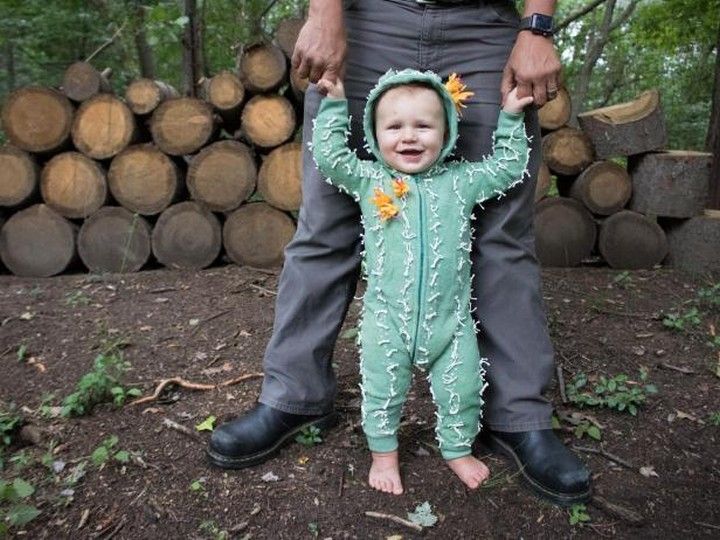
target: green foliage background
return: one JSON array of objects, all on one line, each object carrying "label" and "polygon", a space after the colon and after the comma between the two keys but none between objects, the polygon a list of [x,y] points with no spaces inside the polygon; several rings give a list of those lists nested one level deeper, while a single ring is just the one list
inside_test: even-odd
[{"label": "green foliage background", "polygon": [[[84,59],[119,31],[115,40],[93,60],[98,68],[113,68],[112,84],[119,93],[140,73],[134,39],[140,23],[138,7],[145,7],[145,30],[155,58],[157,77],[180,88],[181,36],[186,20],[178,0],[0,0],[0,102],[14,88],[30,84],[59,85],[66,66],[77,60]],[[640,0],[630,19],[613,33],[593,71],[584,109],[625,101],[652,87],[660,88],[670,136],[670,147],[703,150],[707,131],[720,20],[720,0]],[[198,9],[203,12],[205,21],[205,50],[208,74],[234,67],[238,47],[264,33],[271,35],[279,20],[285,17],[302,14],[308,0],[277,0],[259,22],[271,0],[198,0]],[[562,53],[566,84],[572,90],[587,51],[587,36],[601,24],[605,7],[601,5],[568,27],[555,38]],[[590,0],[559,0],[557,21],[587,4]],[[617,0],[616,11],[620,11],[632,0]],[[10,75],[9,63],[12,56],[14,76]]]}]

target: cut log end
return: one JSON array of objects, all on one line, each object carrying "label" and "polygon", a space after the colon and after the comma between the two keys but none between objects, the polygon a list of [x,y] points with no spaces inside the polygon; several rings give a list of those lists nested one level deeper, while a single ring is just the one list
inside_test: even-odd
[{"label": "cut log end", "polygon": [[541,162],[539,169],[538,174],[535,193],[535,199],[534,199],[536,203],[546,197],[550,189],[552,180],[550,170],[544,162]]},{"label": "cut log end", "polygon": [[244,100],[245,90],[238,76],[226,70],[215,75],[208,81],[206,89],[206,99],[219,111],[232,111],[238,109]]},{"label": "cut log end", "polygon": [[177,197],[181,188],[181,179],[179,169],[169,157],[150,144],[130,146],[113,159],[108,174],[108,186],[115,199],[123,206],[134,212],[144,215],[154,215],[166,209]]},{"label": "cut log end", "polygon": [[601,225],[599,240],[599,250],[603,257],[613,269],[648,269],[662,262],[669,250],[665,233],[657,223],[638,213],[624,210],[608,217]]},{"label": "cut log end", "polygon": [[27,277],[49,277],[65,271],[75,258],[75,247],[76,227],[70,222],[42,203],[18,212],[11,216],[0,231],[0,257],[7,268],[15,275]]},{"label": "cut log end", "polygon": [[179,156],[196,152],[210,140],[215,127],[212,107],[204,101],[193,98],[175,98],[163,102],[154,112],[151,119],[151,130],[153,139],[159,148],[167,154]]},{"label": "cut log end", "polygon": [[77,152],[65,152],[54,157],[44,167],[41,175],[40,188],[43,199],[50,207],[61,215],[68,218],[84,218],[98,210],[105,202],[107,198],[107,189],[105,173],[97,163],[84,155]]},{"label": "cut log end", "polygon": [[69,100],[62,94],[50,88],[32,86],[15,90],[7,99],[2,110],[2,120],[3,128],[10,142],[15,146],[23,150],[42,153],[54,151],[62,147],[68,142],[73,122],[74,109]]},{"label": "cut log end", "polygon": [[573,199],[557,197],[543,199],[536,205],[535,222],[536,250],[538,258],[543,266],[565,267],[576,266],[590,255],[595,244],[597,228],[591,215],[583,205]]},{"label": "cut log end", "polygon": [[538,115],[541,128],[548,131],[558,129],[566,125],[570,119],[572,107],[571,99],[567,90],[562,86],[558,91],[557,97],[549,101],[542,107],[538,111]]},{"label": "cut log end", "polygon": [[277,146],[285,142],[294,134],[296,120],[294,109],[287,99],[281,96],[265,95],[253,97],[244,107],[241,118],[241,131],[251,142],[261,147],[270,148]]},{"label": "cut log end", "polygon": [[80,229],[78,236],[78,250],[81,260],[91,271],[99,273],[106,272],[134,272],[140,270],[149,258],[151,250],[151,244],[150,240],[151,230],[147,222],[140,216],[120,207],[104,207],[87,219]]},{"label": "cut log end", "polygon": [[286,214],[264,203],[252,203],[240,207],[229,216],[223,228],[223,242],[229,258],[237,264],[263,268],[270,268],[279,266],[283,260],[283,252],[285,247],[293,237],[295,230],[295,225],[290,217]]},{"label": "cut log end", "polygon": [[104,73],[99,72],[95,67],[86,62],[75,62],[67,68],[64,74],[62,89],[64,94],[69,98],[77,102],[82,102],[100,93],[104,93],[111,92],[111,87]]},{"label": "cut log end", "polygon": [[287,60],[281,49],[274,45],[267,43],[258,43],[248,47],[242,52],[239,63],[240,77],[245,87],[252,92],[268,92],[278,87],[284,82],[287,72]]},{"label": "cut log end", "polygon": [[199,203],[191,201],[187,201],[171,206],[160,215],[152,234],[152,252],[161,264],[171,268],[199,270],[208,266],[218,257],[222,245],[221,236],[221,227],[216,217]]},{"label": "cut log end", "polygon": [[107,95],[98,95],[84,102],[78,111],[72,129],[73,142],[78,149],[86,155],[95,159],[106,159],[112,157],[124,149],[133,141],[137,134],[135,118],[128,106],[115,96]]},{"label": "cut log end", "polygon": [[30,200],[37,191],[39,175],[39,169],[31,155],[19,149],[9,145],[0,147],[0,206],[10,207],[22,205]]},{"label": "cut log end", "polygon": [[205,148],[193,159],[188,171],[187,184],[193,199],[203,202],[211,210],[224,212],[234,210],[252,194],[255,189],[257,177],[257,171],[254,158],[249,148],[245,145],[236,141],[220,141]]},{"label": "cut log end", "polygon": [[283,210],[299,210],[302,196],[301,192],[302,174],[302,145],[298,142],[292,142],[281,146],[272,151],[265,159],[261,167],[258,179],[258,190],[265,201],[273,206]]},{"label": "cut log end", "polygon": [[130,109],[136,114],[141,115],[145,115],[150,113],[156,109],[162,101],[178,96],[177,90],[165,83],[149,79],[138,79],[131,82],[126,89],[125,98]]},{"label": "cut log end", "polygon": [[607,216],[619,211],[627,204],[632,193],[632,185],[630,176],[624,168],[614,162],[602,161],[595,163],[586,169],[572,184],[569,191],[571,196],[582,203],[595,214]]},{"label": "cut log end", "polygon": [[592,144],[588,138],[580,131],[569,126],[550,133],[543,138],[542,146],[543,158],[550,170],[562,175],[577,175],[592,163],[594,159],[594,154]]}]

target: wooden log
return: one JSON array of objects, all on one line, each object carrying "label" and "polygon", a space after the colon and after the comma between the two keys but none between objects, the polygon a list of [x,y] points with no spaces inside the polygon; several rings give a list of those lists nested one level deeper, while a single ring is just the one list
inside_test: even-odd
[{"label": "wooden log", "polygon": [[296,125],[296,119],[293,107],[286,98],[276,95],[259,95],[250,99],[243,109],[241,117],[241,132],[250,142],[264,148],[273,148],[285,142],[293,135]]},{"label": "wooden log", "polygon": [[659,91],[651,90],[640,95],[633,101],[589,111],[578,115],[579,125],[592,141],[598,159],[605,159],[618,156],[628,156],[665,148],[667,144],[667,137],[664,118],[661,107]]},{"label": "wooden log", "polygon": [[133,80],[128,86],[125,93],[126,102],[134,114],[145,115],[152,113],[163,101],[179,96],[178,92],[175,88],[168,84],[163,82],[145,78]]},{"label": "wooden log", "polygon": [[137,136],[137,128],[135,118],[128,106],[120,99],[114,96],[106,94],[100,94],[83,102],[76,114],[72,129],[72,135],[73,141],[78,150],[90,157],[96,159],[105,159],[113,157],[133,142]]},{"label": "wooden log", "polygon": [[627,210],[623,210],[610,216],[604,220],[600,228],[599,243],[599,250],[601,254],[611,267],[617,269],[647,269],[661,263],[669,251],[665,233],[656,222],[639,213]]},{"label": "wooden log", "polygon": [[269,92],[279,87],[285,81],[287,73],[287,59],[280,48],[270,43],[260,42],[244,48],[241,53],[238,64],[240,79],[247,90],[254,93]]},{"label": "wooden log", "polygon": [[107,185],[105,172],[98,163],[75,151],[58,154],[45,164],[41,174],[40,189],[44,202],[59,214],[68,218],[84,218],[97,211],[107,201]]},{"label": "wooden log", "polygon": [[564,175],[577,175],[592,163],[594,159],[594,154],[591,142],[581,131],[570,127],[564,127],[543,137],[542,148],[543,159],[553,173]]},{"label": "wooden log", "polygon": [[65,70],[63,78],[62,89],[63,93],[69,98],[77,102],[82,102],[100,93],[111,93],[112,89],[108,79],[112,71],[107,69],[102,72],[98,71],[93,65],[87,62],[80,61],[72,64]]},{"label": "wooden log", "polygon": [[668,255],[666,261],[668,266],[692,273],[703,273],[720,271],[720,211],[714,210],[705,210],[705,214],[685,220],[665,220],[674,222],[665,227],[668,244]]},{"label": "wooden log", "polygon": [[181,192],[182,182],[181,172],[177,166],[167,155],[160,151],[153,144],[144,144],[131,146],[119,154],[112,160],[108,173],[108,186],[114,198],[123,206],[131,211],[144,215],[154,215],[164,210],[178,198]]},{"label": "wooden log", "polygon": [[549,169],[545,163],[541,162],[538,173],[534,200],[536,203],[546,197],[550,189],[551,185],[551,174]]},{"label": "wooden log", "polygon": [[140,270],[148,260],[151,252],[151,229],[147,221],[138,214],[134,214],[125,208],[108,206],[102,208],[85,220],[78,234],[78,251],[81,259],[90,271],[98,273],[111,272],[134,272]]},{"label": "wooden log", "polygon": [[302,146],[300,142],[290,142],[275,149],[266,157],[261,166],[258,179],[258,191],[266,202],[277,208],[290,211],[299,209],[302,197],[301,189],[302,177]]},{"label": "wooden log", "polygon": [[627,165],[632,178],[633,193],[629,208],[638,212],[666,217],[687,218],[701,214],[709,201],[710,189],[710,171],[712,154],[692,151],[669,151],[660,153],[651,153],[631,157]]},{"label": "wooden log", "polygon": [[584,259],[589,257],[595,244],[597,229],[591,215],[585,207],[574,199],[559,197],[552,197],[541,200],[536,206],[535,213],[535,231],[537,256],[543,266],[567,267],[576,266]]},{"label": "wooden log", "polygon": [[153,230],[152,237],[152,251],[159,262],[169,268],[199,270],[208,266],[218,257],[221,247],[221,227],[217,218],[201,204],[193,201],[185,201],[172,206],[165,210],[160,216]]},{"label": "wooden log", "polygon": [[187,182],[188,189],[193,199],[203,202],[208,208],[214,211],[225,212],[233,210],[250,197],[255,189],[257,178],[257,170],[253,154],[245,144],[237,141],[219,141],[206,147],[193,158],[188,169]]},{"label": "wooden log", "polygon": [[570,196],[581,202],[592,212],[599,215],[607,216],[619,211],[626,205],[632,194],[632,186],[630,175],[622,166],[610,161],[600,161],[593,164],[584,171],[580,175],[571,185],[569,192]]},{"label": "wooden log", "polygon": [[176,156],[194,153],[207,144],[213,135],[216,126],[211,105],[200,99],[183,97],[166,100],[154,111],[151,120],[151,131],[154,142],[165,153]]},{"label": "wooden log", "polygon": [[232,133],[239,127],[240,121],[240,111],[245,95],[245,90],[242,83],[237,75],[229,71],[223,71],[210,78],[204,85],[203,90],[205,99],[209,102],[220,115],[223,121],[223,127],[228,133]]},{"label": "wooden log", "polygon": [[10,145],[5,145],[0,148],[0,206],[11,207],[21,206],[31,201],[38,191],[39,181],[39,169],[34,158],[28,153]]},{"label": "wooden log", "polygon": [[11,144],[25,151],[41,153],[49,153],[63,148],[69,141],[73,121],[74,109],[70,101],[61,93],[50,88],[34,86],[17,89],[9,95],[2,109],[2,122],[3,128]]},{"label": "wooden log", "polygon": [[286,56],[291,60],[294,49],[300,31],[305,23],[305,19],[301,18],[288,18],[281,21],[278,25],[275,34],[275,40],[277,44]]},{"label": "wooden log", "polygon": [[572,104],[570,96],[566,88],[560,87],[556,98],[545,103],[545,105],[538,110],[539,121],[541,129],[549,131],[558,129],[566,125],[570,119],[572,108]]},{"label": "wooden log", "polygon": [[62,272],[67,269],[76,258],[75,241],[77,227],[44,204],[38,204],[18,212],[11,216],[0,231],[0,257],[6,267],[15,275],[27,277],[48,277]]},{"label": "wooden log", "polygon": [[281,265],[283,259],[285,247],[293,237],[295,230],[295,225],[291,218],[283,212],[272,207],[265,203],[259,202],[243,205],[228,216],[223,228],[223,241],[228,257],[237,264],[263,268],[269,268]]}]

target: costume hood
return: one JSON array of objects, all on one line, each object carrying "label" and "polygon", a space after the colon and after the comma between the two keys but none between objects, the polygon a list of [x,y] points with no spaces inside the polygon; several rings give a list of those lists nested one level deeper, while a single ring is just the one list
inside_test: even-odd
[{"label": "costume hood", "polygon": [[457,139],[458,131],[458,116],[454,102],[449,92],[438,75],[431,71],[422,72],[411,69],[397,71],[390,69],[380,78],[377,84],[369,93],[364,111],[363,126],[366,143],[369,149],[379,162],[388,167],[379,150],[374,131],[374,113],[377,102],[384,92],[396,86],[417,83],[427,85],[435,89],[440,97],[444,107],[447,124],[446,140],[437,160],[433,165],[443,162],[453,150]]}]

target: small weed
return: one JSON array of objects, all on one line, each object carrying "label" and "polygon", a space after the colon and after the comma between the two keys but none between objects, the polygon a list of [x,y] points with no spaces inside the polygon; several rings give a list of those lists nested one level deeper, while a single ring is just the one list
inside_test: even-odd
[{"label": "small weed", "polygon": [[94,465],[99,466],[97,467],[104,465],[111,457],[117,461],[124,464],[128,462],[130,458],[130,453],[125,450],[115,450],[116,447],[119,440],[117,436],[113,435],[105,439],[91,454],[90,458]]},{"label": "small weed", "polygon": [[716,411],[716,412],[710,414],[708,419],[709,423],[715,426],[720,426],[720,411]]},{"label": "small weed", "polygon": [[65,301],[66,305],[73,307],[84,306],[90,305],[91,301],[90,297],[86,295],[83,291],[78,290],[70,293],[66,293],[65,297]]},{"label": "small weed", "polygon": [[76,385],[76,390],[63,400],[61,415],[65,417],[81,416],[90,413],[95,405],[111,401],[116,407],[122,406],[128,397],[141,395],[141,391],[136,388],[126,389],[119,383],[120,379],[129,367],[129,363],[124,360],[121,353],[117,351],[113,351],[107,354],[101,354],[96,357],[93,371],[83,375]]},{"label": "small weed", "polygon": [[634,283],[631,276],[629,271],[622,271],[613,278],[613,284],[617,286],[622,289],[628,289],[634,287]]},{"label": "small weed", "polygon": [[699,289],[697,296],[698,303],[712,310],[720,310],[720,282],[707,287]]},{"label": "small weed", "polygon": [[[601,376],[590,391],[584,390],[589,382],[587,376],[583,373],[578,373],[567,388],[569,401],[581,406],[610,408],[622,412],[626,411],[635,416],[640,405],[646,401],[647,395],[657,393],[655,385],[647,384],[641,386],[637,383],[631,382],[626,374],[619,374],[609,378]],[[647,375],[646,370],[641,370],[640,375],[641,382],[645,382]]]},{"label": "small weed", "polygon": [[308,426],[301,431],[295,438],[296,442],[309,447],[322,443],[323,439],[320,437],[321,431],[318,427],[314,426]]},{"label": "small weed", "polygon": [[591,518],[587,511],[585,504],[575,504],[570,507],[568,511],[569,515],[569,521],[570,525],[575,525],[580,524],[591,521]]},{"label": "small weed", "polygon": [[599,442],[602,438],[602,433],[600,429],[595,425],[585,420],[579,423],[574,429],[574,434],[576,438],[581,439],[586,435],[595,440]]},{"label": "small weed", "polygon": [[16,412],[16,408],[14,404],[10,404],[9,406],[4,406],[0,401],[0,454],[4,447],[10,446],[13,440],[14,435],[21,426],[23,421],[22,417]]},{"label": "small weed", "polygon": [[211,535],[214,540],[226,540],[230,537],[228,532],[225,530],[221,530],[219,526],[215,522],[211,520],[205,520],[199,525],[198,529],[202,532]]},{"label": "small weed", "polygon": [[19,347],[16,354],[18,362],[23,362],[25,359],[27,351],[27,345],[23,343]]},{"label": "small weed", "polygon": [[700,316],[700,312],[698,308],[694,307],[688,310],[684,313],[669,313],[663,320],[663,325],[675,331],[682,332],[689,330],[691,326],[697,326],[701,324],[702,320]]},{"label": "small weed", "polygon": [[308,529],[311,534],[314,538],[318,538],[319,536],[319,527],[317,523],[315,522],[312,522],[308,523]]},{"label": "small weed", "polygon": [[10,529],[14,527],[21,527],[28,523],[37,517],[41,512],[34,507],[29,505],[24,502],[33,494],[35,490],[33,486],[26,481],[20,478],[16,478],[12,483],[0,479],[0,537],[7,535]]},{"label": "small weed", "polygon": [[189,487],[190,491],[195,492],[204,492],[205,490],[204,481],[205,483],[205,478],[202,478],[192,481]]},{"label": "small weed", "polygon": [[14,468],[18,471],[20,471],[32,463],[32,458],[28,452],[24,450],[20,450],[13,455],[8,461],[13,464]]}]

